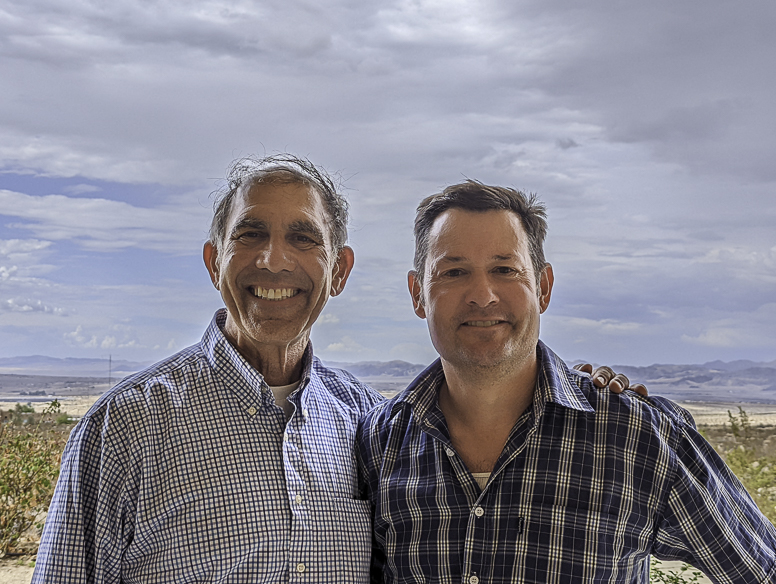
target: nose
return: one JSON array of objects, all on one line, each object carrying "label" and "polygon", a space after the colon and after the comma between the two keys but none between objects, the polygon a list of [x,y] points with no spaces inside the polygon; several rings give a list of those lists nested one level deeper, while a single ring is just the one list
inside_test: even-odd
[{"label": "nose", "polygon": [[288,247],[283,239],[270,238],[266,246],[261,250],[256,259],[256,266],[262,269],[266,269],[273,273],[278,273],[282,271],[293,271],[295,264],[293,260],[291,251]]},{"label": "nose", "polygon": [[472,305],[482,308],[489,306],[498,302],[498,297],[494,289],[493,283],[486,273],[474,273],[471,277],[469,286],[466,293],[466,303]]}]

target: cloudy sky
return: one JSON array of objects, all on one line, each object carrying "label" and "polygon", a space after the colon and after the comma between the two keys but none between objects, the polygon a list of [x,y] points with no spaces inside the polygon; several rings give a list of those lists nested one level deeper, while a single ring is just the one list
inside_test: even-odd
[{"label": "cloudy sky", "polygon": [[344,295],[329,302],[312,338],[319,356],[334,361],[388,360],[429,361],[434,355],[423,321],[414,316],[405,283],[412,256],[411,219],[419,199],[466,177],[538,193],[550,208],[547,253],[557,275],[553,300],[542,321],[542,338],[563,357],[615,364],[696,363],[716,359],[776,360],[776,4],[771,0],[600,1],[542,0],[340,0],[188,1],[0,0],[0,356],[43,355],[154,361],[197,341],[221,302],[202,265],[201,251],[211,211],[210,195],[234,158],[291,151],[339,174],[352,204],[351,241],[358,262]]}]

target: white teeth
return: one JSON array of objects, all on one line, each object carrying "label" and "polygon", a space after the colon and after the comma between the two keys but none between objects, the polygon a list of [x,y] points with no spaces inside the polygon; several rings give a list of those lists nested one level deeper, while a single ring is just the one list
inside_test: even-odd
[{"label": "white teeth", "polygon": [[253,290],[254,295],[260,298],[268,300],[280,300],[294,296],[299,292],[295,289],[290,288],[276,289],[267,289],[259,287],[255,287]]},{"label": "white teeth", "polygon": [[500,321],[494,320],[490,320],[488,321],[470,321],[465,324],[469,326],[482,327],[492,326],[498,323]]}]

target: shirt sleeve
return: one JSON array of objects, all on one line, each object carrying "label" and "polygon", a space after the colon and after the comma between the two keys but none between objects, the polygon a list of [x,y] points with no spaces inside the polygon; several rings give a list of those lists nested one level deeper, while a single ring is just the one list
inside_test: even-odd
[{"label": "shirt sleeve", "polygon": [[[376,425],[373,419],[377,413],[373,410],[361,418],[356,435],[356,445],[355,449],[358,466],[358,476],[360,496],[369,501],[371,509],[371,522],[374,526],[375,514],[375,496],[378,490],[379,478],[379,468],[384,452],[381,444],[374,434]],[[375,538],[375,533],[373,529],[372,536],[372,550],[370,566],[370,584],[378,584],[384,582],[385,553]]]},{"label": "shirt sleeve", "polygon": [[698,432],[692,423],[677,422],[674,482],[668,493],[662,517],[657,531],[653,552],[658,559],[674,559],[686,562],[704,571],[713,582],[737,584],[771,583],[776,581],[776,528],[759,510],[741,483],[710,445]]},{"label": "shirt sleeve", "polygon": [[107,424],[93,418],[84,418],[72,432],[63,454],[59,477],[45,523],[32,580],[36,584],[50,584],[79,582],[112,584],[121,582],[121,557],[129,531],[127,518],[132,515],[126,512],[124,501],[126,481],[124,466],[106,438]]}]

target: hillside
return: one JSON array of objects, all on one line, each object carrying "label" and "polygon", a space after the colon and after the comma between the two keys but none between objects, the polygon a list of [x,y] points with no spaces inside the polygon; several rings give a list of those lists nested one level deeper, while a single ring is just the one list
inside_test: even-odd
[{"label": "hillside", "polygon": [[[655,364],[647,367],[615,366],[615,370],[626,374],[632,381],[645,383],[652,394],[661,395],[674,400],[704,403],[749,403],[776,404],[776,361],[760,363],[742,360],[727,363],[718,361],[697,365]],[[40,399],[47,395],[65,396],[98,394],[108,389],[108,359],[63,359],[39,356],[24,357],[0,358],[0,399],[24,396]],[[369,361],[353,363],[327,362],[328,366],[345,369],[379,390],[391,393],[404,387],[427,366],[395,360],[387,362]],[[111,362],[111,383],[148,366],[144,363],[118,360]]]}]

